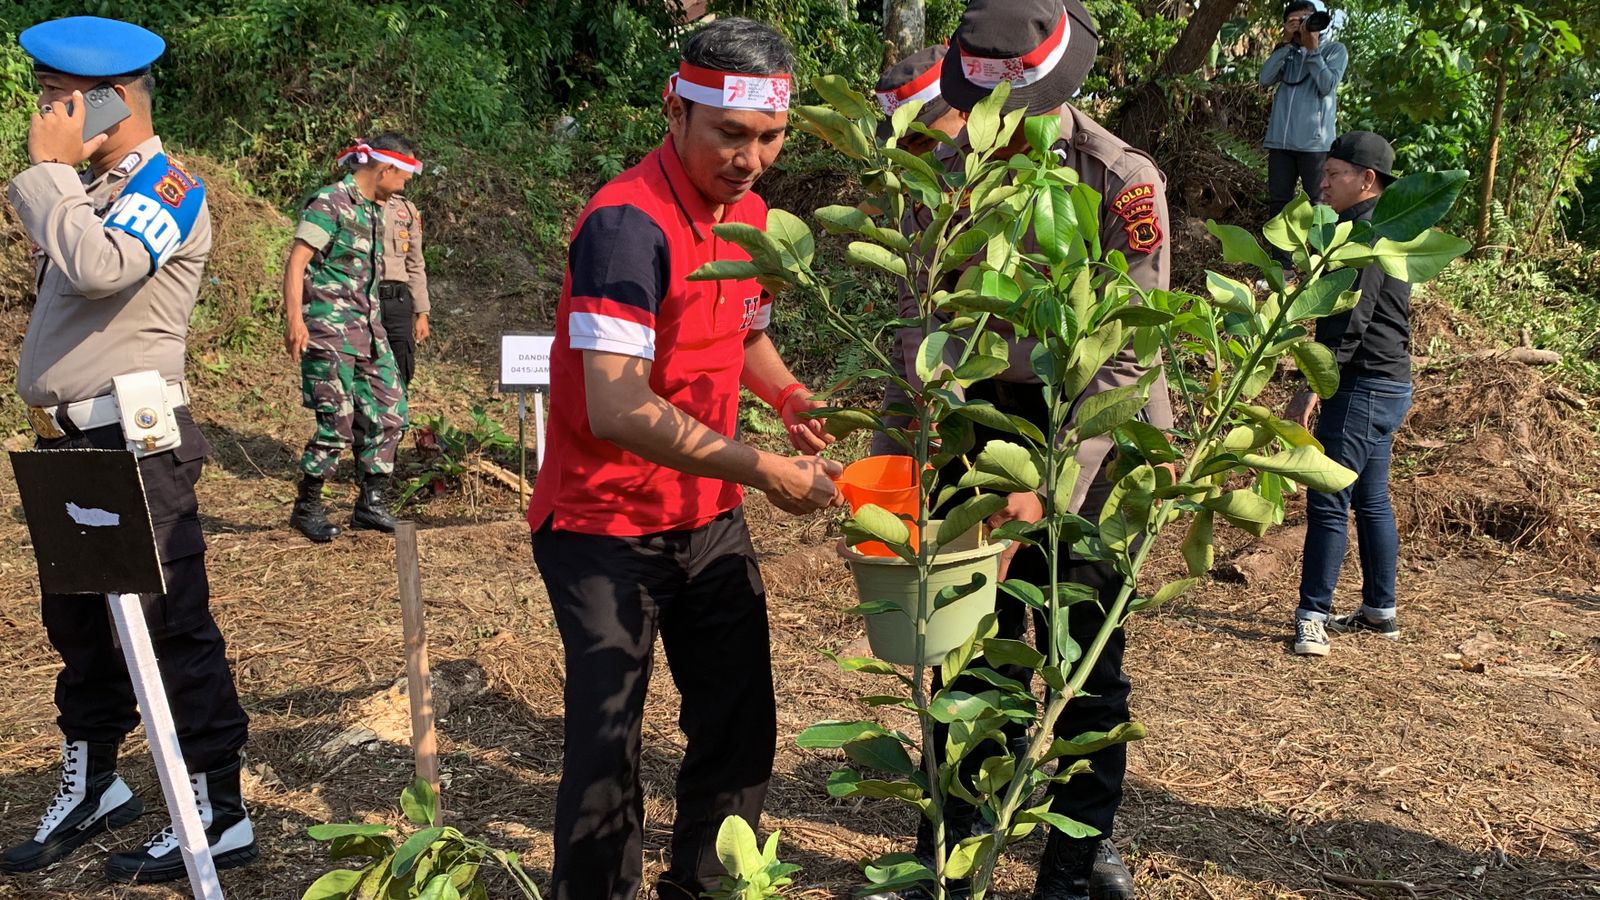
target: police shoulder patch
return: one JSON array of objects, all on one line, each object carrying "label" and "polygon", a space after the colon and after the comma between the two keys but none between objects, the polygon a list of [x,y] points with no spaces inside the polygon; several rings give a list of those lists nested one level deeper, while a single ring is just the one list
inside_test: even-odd
[{"label": "police shoulder patch", "polygon": [[1130,250],[1147,254],[1152,253],[1162,245],[1164,237],[1157,209],[1157,188],[1153,183],[1145,182],[1129,186],[1117,196],[1110,205],[1111,212],[1123,221]]},{"label": "police shoulder patch", "polygon": [[173,255],[193,230],[204,202],[205,190],[204,183],[162,153],[154,156],[132,176],[105,217],[105,228],[123,231],[139,239],[150,253],[152,274]]}]

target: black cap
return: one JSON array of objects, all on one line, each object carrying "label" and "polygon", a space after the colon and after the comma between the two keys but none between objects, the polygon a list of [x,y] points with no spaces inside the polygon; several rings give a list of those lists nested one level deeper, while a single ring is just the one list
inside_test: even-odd
[{"label": "black cap", "polygon": [[948,104],[968,112],[1003,80],[1010,80],[1012,89],[1004,108],[1006,112],[1025,107],[1031,115],[1050,113],[1066,103],[1080,89],[1093,65],[1098,46],[1098,32],[1089,13],[1078,0],[971,0],[951,41],[951,49],[943,64],[941,89]]},{"label": "black cap", "polygon": [[1334,142],[1328,153],[1329,158],[1341,160],[1360,168],[1374,170],[1387,184],[1395,179],[1393,171],[1394,151],[1389,142],[1381,136],[1371,131],[1351,131],[1340,135]]},{"label": "black cap", "polygon": [[[886,115],[891,115],[898,106],[920,95],[925,101],[915,120],[928,126],[951,110],[940,90],[940,67],[948,49],[943,44],[925,48],[906,57],[884,70],[875,88],[876,99]],[[881,141],[892,133],[892,125],[887,120],[878,126],[878,136]]]}]

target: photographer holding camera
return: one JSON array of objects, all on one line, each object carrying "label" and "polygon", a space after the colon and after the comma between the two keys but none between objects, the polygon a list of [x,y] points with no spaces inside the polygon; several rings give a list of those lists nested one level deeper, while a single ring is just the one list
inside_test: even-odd
[{"label": "photographer holding camera", "polygon": [[[1283,39],[1263,65],[1258,81],[1264,88],[1278,84],[1264,144],[1268,152],[1268,184],[1270,205],[1275,215],[1294,198],[1298,182],[1314,204],[1319,201],[1321,168],[1336,134],[1336,91],[1348,65],[1348,51],[1341,43],[1322,37],[1331,22],[1331,15],[1309,0],[1292,0],[1285,6]],[[1278,260],[1288,269],[1291,261],[1281,253]]]}]

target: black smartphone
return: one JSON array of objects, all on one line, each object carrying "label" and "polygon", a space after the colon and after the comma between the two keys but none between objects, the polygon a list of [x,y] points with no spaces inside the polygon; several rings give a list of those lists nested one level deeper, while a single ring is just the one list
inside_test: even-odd
[{"label": "black smartphone", "polygon": [[[83,138],[86,141],[106,131],[131,115],[131,111],[109,82],[103,82],[84,94],[84,100],[86,105]],[[72,104],[69,100],[67,106],[68,114],[72,113]]]}]

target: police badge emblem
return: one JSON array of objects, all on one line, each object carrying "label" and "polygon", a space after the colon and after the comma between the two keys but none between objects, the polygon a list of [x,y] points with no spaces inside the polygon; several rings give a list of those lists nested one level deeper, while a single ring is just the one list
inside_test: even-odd
[{"label": "police badge emblem", "polygon": [[142,428],[148,429],[152,428],[157,424],[158,420],[157,414],[152,409],[145,407],[136,411],[134,419],[136,424]]}]

